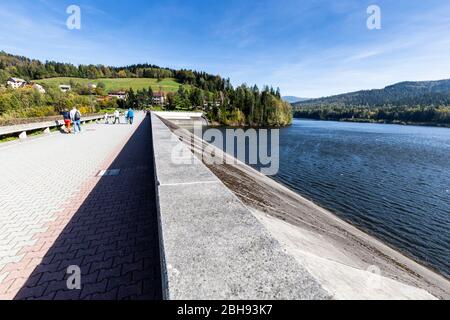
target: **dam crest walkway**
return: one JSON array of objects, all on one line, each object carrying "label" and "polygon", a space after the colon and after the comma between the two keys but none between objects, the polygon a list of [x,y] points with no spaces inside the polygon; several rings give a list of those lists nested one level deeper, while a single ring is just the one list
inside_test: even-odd
[{"label": "dam crest walkway", "polygon": [[[56,133],[48,136],[0,145],[0,299],[162,299],[162,293],[152,149],[151,120],[140,114],[133,125],[109,125],[100,123],[84,126],[82,134],[70,135]],[[66,281],[70,274],[70,266],[78,266],[81,273],[82,290],[69,290]]]}]

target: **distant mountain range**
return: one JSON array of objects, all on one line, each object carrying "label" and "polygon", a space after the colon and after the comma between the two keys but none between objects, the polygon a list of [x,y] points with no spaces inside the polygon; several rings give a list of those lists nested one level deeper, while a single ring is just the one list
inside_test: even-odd
[{"label": "distant mountain range", "polygon": [[405,106],[446,106],[450,105],[450,79],[445,80],[409,82],[403,82],[388,86],[383,89],[365,90],[316,99],[295,102],[294,107],[329,106],[351,107],[355,106],[360,107],[383,107],[392,106],[396,107]]},{"label": "distant mountain range", "polygon": [[309,100],[309,98],[304,98],[293,96],[285,96],[281,98],[283,99],[283,100],[292,104],[293,103]]}]

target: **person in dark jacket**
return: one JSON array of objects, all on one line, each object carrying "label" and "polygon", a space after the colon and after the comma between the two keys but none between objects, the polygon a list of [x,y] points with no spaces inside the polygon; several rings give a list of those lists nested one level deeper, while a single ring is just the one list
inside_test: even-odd
[{"label": "person in dark jacket", "polygon": [[66,131],[69,134],[71,134],[71,121],[70,112],[67,110],[65,110],[61,112],[61,114],[63,117],[65,125]]}]

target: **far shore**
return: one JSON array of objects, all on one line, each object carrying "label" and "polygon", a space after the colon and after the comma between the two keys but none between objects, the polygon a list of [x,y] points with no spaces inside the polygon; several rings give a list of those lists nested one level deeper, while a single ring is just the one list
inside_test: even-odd
[{"label": "far shore", "polygon": [[430,123],[409,122],[397,121],[393,121],[377,120],[379,121],[368,119],[320,119],[310,118],[294,117],[294,120],[302,120],[319,121],[342,122],[357,123],[380,124],[402,125],[403,126],[418,126],[446,128],[450,128],[450,124]]}]

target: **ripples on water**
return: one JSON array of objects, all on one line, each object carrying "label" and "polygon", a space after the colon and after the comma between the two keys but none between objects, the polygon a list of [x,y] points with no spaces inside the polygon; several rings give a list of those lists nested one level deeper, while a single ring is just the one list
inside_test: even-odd
[{"label": "ripples on water", "polygon": [[450,129],[441,128],[318,121],[294,120],[293,126],[280,130],[280,172],[273,178],[362,229],[372,234],[404,252],[408,255],[450,278]]}]

